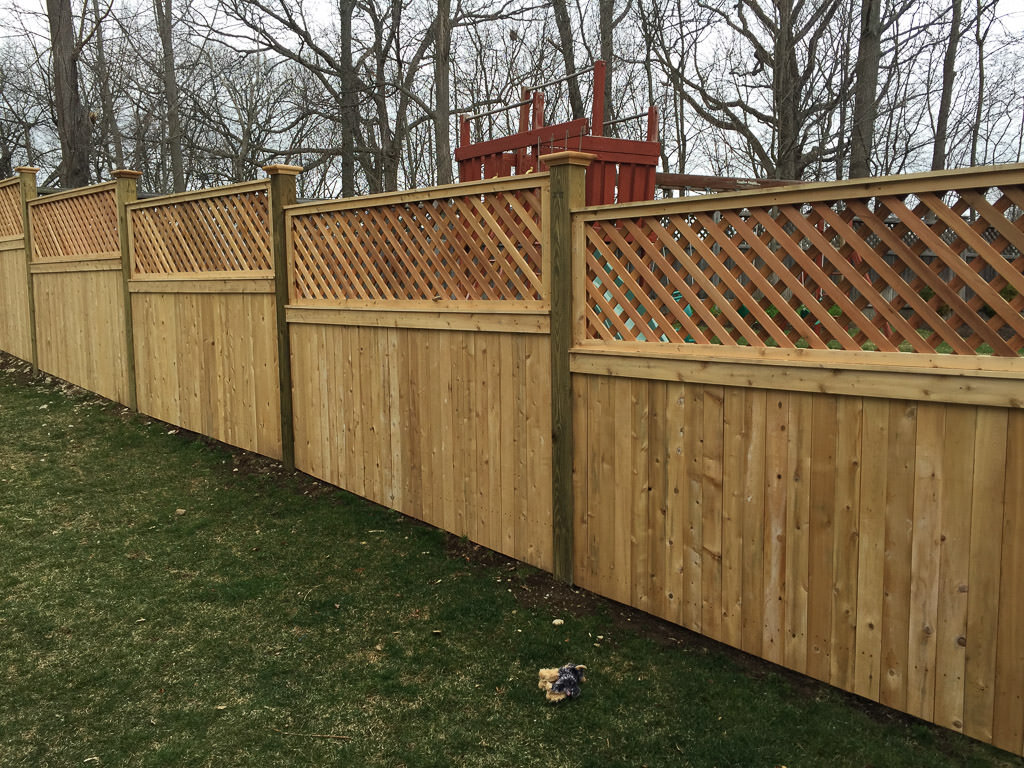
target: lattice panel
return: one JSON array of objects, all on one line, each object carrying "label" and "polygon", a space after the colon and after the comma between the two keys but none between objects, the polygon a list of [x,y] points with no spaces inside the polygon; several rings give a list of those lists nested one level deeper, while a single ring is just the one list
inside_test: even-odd
[{"label": "lattice panel", "polygon": [[117,255],[120,249],[117,219],[116,194],[114,188],[109,186],[93,193],[41,201],[32,205],[30,211],[32,230],[33,260],[60,260]]},{"label": "lattice panel", "polygon": [[134,256],[134,275],[158,275],[221,272],[272,272],[272,259],[268,191],[264,188],[186,200],[172,201],[164,205],[142,207],[130,210]]},{"label": "lattice panel", "polygon": [[23,235],[23,218],[19,182],[0,187],[0,237],[10,237]]},{"label": "lattice panel", "polygon": [[649,217],[588,222],[586,229],[586,337],[592,339],[712,344],[1016,356],[1024,352],[1024,186],[1007,186],[856,198],[827,202],[726,209],[692,210]]},{"label": "lattice panel", "polygon": [[524,189],[299,215],[292,216],[293,278],[297,300],[541,300],[543,292],[541,274],[542,267],[540,189]]}]

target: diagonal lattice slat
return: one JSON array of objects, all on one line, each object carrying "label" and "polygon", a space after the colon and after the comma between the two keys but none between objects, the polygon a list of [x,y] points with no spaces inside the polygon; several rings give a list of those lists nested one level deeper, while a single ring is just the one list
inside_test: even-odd
[{"label": "diagonal lattice slat", "polygon": [[452,196],[444,198],[296,214],[291,217],[293,284],[296,300],[329,301],[358,300],[406,301],[429,300],[539,300],[543,297],[541,235],[540,190],[533,188]]},{"label": "diagonal lattice slat", "polygon": [[116,194],[113,186],[105,185],[103,189],[90,193],[51,199],[44,198],[32,204],[30,208],[33,261],[62,260],[117,255],[120,249],[118,229]]},{"label": "diagonal lattice slat", "polygon": [[17,178],[13,183],[8,183],[0,187],[0,237],[15,237],[23,234],[23,221],[20,188]]},{"label": "diagonal lattice slat", "polygon": [[148,205],[130,210],[134,260],[134,276],[157,275],[184,275],[202,273],[239,272],[267,274],[272,271],[269,205],[267,188],[227,193],[212,192],[207,196],[182,200],[170,200],[164,205]]},{"label": "diagonal lattice slat", "polygon": [[584,213],[585,331],[587,339],[756,346],[761,347],[894,351],[1016,357],[1024,353],[1024,185],[1007,184],[959,189],[952,179],[948,190],[852,196],[843,199],[797,203],[781,198],[773,204],[716,207],[713,197],[701,210],[691,201],[674,212],[671,205],[659,204],[655,214],[625,219]]}]

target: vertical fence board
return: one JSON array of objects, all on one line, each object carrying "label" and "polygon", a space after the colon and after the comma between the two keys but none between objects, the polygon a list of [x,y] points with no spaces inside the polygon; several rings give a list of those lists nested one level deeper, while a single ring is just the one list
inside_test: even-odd
[{"label": "vertical fence board", "polygon": [[628,487],[632,489],[632,496],[625,511],[628,516],[630,534],[629,541],[630,551],[629,555],[630,603],[646,611],[650,610],[649,576],[650,569],[648,540],[652,537],[650,510],[650,464],[649,419],[650,415],[649,382],[637,379],[629,382],[630,394],[630,432],[631,446],[628,452],[630,477]]},{"label": "vertical fence board", "polygon": [[763,652],[764,594],[764,565],[766,462],[765,448],[766,440],[767,397],[765,390],[744,390],[745,405],[743,414],[745,442],[742,466],[742,554],[742,637],[740,647],[749,652],[760,656]]},{"label": "vertical fence board", "polygon": [[702,386],[694,384],[679,384],[676,404],[682,429],[681,440],[680,476],[678,481],[684,485],[684,492],[680,494],[683,504],[680,514],[682,557],[682,625],[697,631],[703,631],[704,535],[703,529],[704,511],[704,395]]},{"label": "vertical fence board", "polygon": [[933,717],[935,696],[936,632],[938,617],[941,508],[943,497],[942,457],[946,408],[937,404],[921,404],[918,413],[918,424],[911,565],[910,617],[908,659],[907,711],[929,721]]},{"label": "vertical fence board", "polygon": [[885,705],[905,711],[907,704],[910,622],[911,578],[911,561],[913,548],[915,476],[917,441],[917,405],[892,401],[890,405],[889,448],[889,475],[886,495],[884,588],[882,616],[882,676],[880,680],[879,701]]},{"label": "vertical fence board", "polygon": [[723,638],[722,582],[723,578],[723,514],[724,388],[719,386],[704,386],[703,391],[702,459],[701,471],[702,547],[701,569],[702,581],[701,587],[702,605],[701,613],[702,633],[718,641]]},{"label": "vertical fence board", "polygon": [[832,624],[834,531],[836,508],[836,468],[837,416],[837,397],[824,395],[815,397],[812,403],[810,449],[812,458],[810,470],[810,498],[808,544],[807,657],[807,674],[827,683],[830,673],[831,634]]},{"label": "vertical fence board", "polygon": [[668,576],[671,533],[668,514],[669,504],[667,438],[666,403],[668,395],[668,384],[664,382],[649,382],[649,463],[648,467],[649,489],[647,512],[647,524],[648,538],[646,542],[648,569],[645,581],[649,601],[648,611],[663,618],[672,619],[674,612],[668,597]]},{"label": "vertical fence board", "polygon": [[723,391],[722,456],[721,554],[721,639],[729,645],[740,647],[742,642],[743,600],[743,582],[747,565],[743,559],[744,532],[743,527],[746,490],[747,454],[750,426],[746,418],[748,391],[727,386]]},{"label": "vertical fence board", "polygon": [[996,641],[996,665],[994,695],[993,743],[998,747],[1020,754],[1024,746],[1024,626],[1024,599],[1020,593],[1024,584],[1024,472],[1019,468],[1024,467],[1024,411],[1014,410],[1009,414],[1006,459],[1007,474],[1004,495],[1004,516],[1002,529],[998,619],[999,623]]},{"label": "vertical fence board", "polygon": [[969,568],[968,581],[967,642],[965,663],[964,732],[973,737],[986,741],[992,741],[996,668],[996,644],[999,628],[1000,575],[1002,547],[994,545],[1001,540],[1007,470],[1007,413],[1005,409],[983,408],[978,411],[974,451],[976,474],[972,491]]},{"label": "vertical fence board", "polygon": [[966,406],[948,406],[946,415],[942,465],[943,485],[942,515],[940,531],[939,596],[936,632],[936,685],[934,722],[954,730],[962,731],[964,726],[965,676],[969,582],[969,562],[971,543],[971,501],[974,477],[976,432],[978,408]]},{"label": "vertical fence board", "polygon": [[812,396],[801,393],[786,394],[790,401],[789,439],[787,461],[790,473],[787,488],[787,512],[786,643],[785,665],[802,672],[807,670],[809,535],[810,522],[811,460],[810,441],[812,433]]},{"label": "vertical fence board", "polygon": [[764,585],[762,654],[768,660],[778,664],[785,664],[786,629],[787,559],[788,548],[786,520],[786,501],[789,484],[788,447],[790,420],[790,399],[782,393],[767,392],[765,440],[765,498],[763,576]]},{"label": "vertical fence board", "polygon": [[829,677],[831,684],[846,690],[852,690],[855,682],[856,638],[859,612],[857,601],[860,530],[859,514],[861,509],[860,489],[862,464],[863,402],[861,398],[844,397],[837,401],[835,514],[832,569],[833,577],[832,618]]},{"label": "vertical fence board", "polygon": [[852,689],[857,694],[874,700],[878,699],[881,673],[884,579],[886,555],[885,544],[886,497],[889,479],[890,455],[889,426],[889,402],[878,398],[864,398],[862,415],[863,421],[860,484],[860,504],[857,577],[855,651],[854,679]]}]

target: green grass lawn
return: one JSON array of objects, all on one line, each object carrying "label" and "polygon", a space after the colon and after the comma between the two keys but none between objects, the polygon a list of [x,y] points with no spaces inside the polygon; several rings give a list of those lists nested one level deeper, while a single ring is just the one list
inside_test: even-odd
[{"label": "green grass lawn", "polygon": [[[965,738],[878,708],[602,600],[560,587],[532,568],[513,563],[301,475],[288,475],[269,462],[198,439],[74,390],[24,376],[4,357],[0,372],[0,766],[479,766],[1023,766],[1023,761]],[[569,662],[586,663],[592,671],[581,698],[554,707],[536,687],[537,668]]]}]

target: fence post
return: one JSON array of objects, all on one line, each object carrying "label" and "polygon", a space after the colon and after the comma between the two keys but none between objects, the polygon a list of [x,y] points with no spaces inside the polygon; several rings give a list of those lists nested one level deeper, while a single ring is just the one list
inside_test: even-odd
[{"label": "fence post", "polygon": [[28,323],[30,359],[33,374],[38,373],[37,362],[37,344],[35,324],[35,308],[33,279],[31,270],[32,252],[31,230],[29,214],[29,202],[37,198],[37,185],[36,178],[39,168],[28,166],[21,166],[14,169],[19,177],[19,184],[23,226],[23,241],[25,252],[26,284],[28,311]]},{"label": "fence post", "polygon": [[553,571],[556,578],[568,583],[573,581],[574,524],[572,395],[569,356],[573,332],[573,265],[572,212],[584,206],[586,169],[596,156],[587,153],[566,151],[540,157],[550,170],[551,185],[549,219],[551,249],[547,267],[549,271],[551,296],[550,324],[552,451],[552,527]]},{"label": "fence post", "polygon": [[282,440],[282,462],[288,471],[294,470],[294,435],[289,333],[286,318],[286,306],[289,300],[288,239],[284,206],[296,203],[296,177],[303,169],[299,166],[275,164],[262,167],[270,178],[270,211],[272,256],[275,278],[275,299]]},{"label": "fence post", "polygon": [[132,410],[137,410],[137,393],[134,346],[133,319],[129,286],[132,268],[131,261],[131,248],[128,223],[127,205],[137,200],[137,181],[143,174],[137,170],[118,169],[111,174],[116,182],[116,190],[117,222],[120,247],[125,333],[125,362],[128,381],[128,407]]}]

